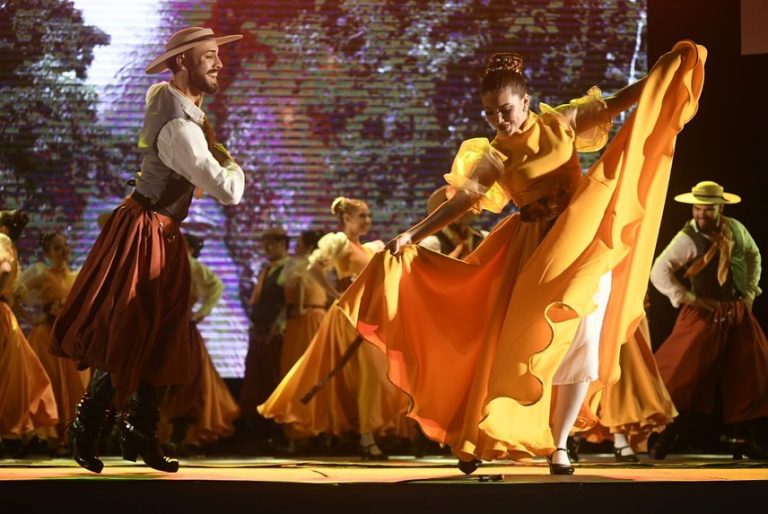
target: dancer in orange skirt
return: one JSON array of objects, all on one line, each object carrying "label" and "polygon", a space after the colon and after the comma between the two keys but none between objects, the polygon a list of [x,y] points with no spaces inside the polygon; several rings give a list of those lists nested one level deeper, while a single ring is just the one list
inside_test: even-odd
[{"label": "dancer in orange skirt", "polygon": [[126,411],[121,424],[120,444],[123,457],[134,462],[139,455],[148,466],[165,472],[177,472],[179,463],[163,456],[156,434],[160,405],[166,386],[192,382],[195,357],[189,334],[190,273],[187,251],[179,227],[187,215],[195,191],[205,191],[224,204],[238,204],[244,190],[244,173],[223,145],[216,142],[213,131],[201,107],[204,94],[218,91],[218,74],[223,66],[218,54],[219,45],[239,39],[239,35],[216,37],[210,28],[192,27],[175,32],[168,40],[165,51],[146,68],[148,75],[171,69],[172,80],[151,85],[147,92],[145,116],[139,146],[144,155],[134,192],[115,209],[100,232],[54,324],[51,350],[57,355],[69,357],[94,371],[88,390],[82,397],[70,430],[74,460],[85,469],[98,473],[104,468],[97,454],[97,439],[110,405]]},{"label": "dancer in orange skirt", "polygon": [[[338,435],[354,431],[360,435],[361,457],[366,460],[379,460],[387,458],[376,443],[375,434],[389,432],[410,437],[412,430],[404,416],[408,399],[386,379],[386,358],[373,347],[364,344],[310,401],[304,403],[302,398],[319,383],[323,381],[356,341],[358,334],[341,311],[332,305],[308,348],[287,374],[272,394],[258,409],[263,416],[288,424],[300,433]],[[318,247],[309,258],[311,276],[334,298],[338,297],[383,245],[381,241],[361,243],[360,239],[369,231],[371,216],[367,204],[360,200],[341,197],[333,201],[332,211],[339,219],[343,231],[327,234],[320,239]],[[339,284],[333,285],[325,274],[331,267],[335,268]]]},{"label": "dancer in orange skirt", "polygon": [[[618,380],[620,345],[632,337],[643,315],[643,301],[664,202],[674,145],[678,132],[695,113],[703,81],[705,48],[683,41],[659,59],[647,77],[604,99],[595,87],[586,96],[554,109],[542,104],[540,115],[530,111],[521,55],[496,53],[488,62],[480,93],[487,119],[497,131],[493,142],[480,137],[463,142],[446,179],[455,194],[429,216],[388,243],[388,251],[378,253],[338,303],[366,340],[384,350],[389,360],[389,378],[414,400],[409,416],[417,420],[428,437],[451,447],[465,473],[473,471],[480,459],[548,457],[551,474],[573,474],[565,445],[592,381],[604,386]],[[511,201],[520,211],[501,221],[473,253],[461,262],[413,245],[474,208],[499,212]],[[583,174],[576,152],[597,150],[607,142],[611,118],[635,105],[635,110],[587,174]]]},{"label": "dancer in orange skirt", "polygon": [[23,291],[21,301],[27,306],[42,307],[28,338],[29,342],[43,365],[51,381],[58,408],[59,423],[48,442],[54,445],[51,449],[57,454],[62,455],[69,453],[68,443],[66,439],[66,426],[74,417],[76,404],[87,388],[90,377],[90,370],[79,370],[72,360],[56,356],[49,352],[53,324],[64,301],[71,288],[77,273],[69,268],[70,250],[66,239],[61,233],[49,232],[42,235],[41,244],[47,262],[39,262],[25,269],[21,276],[20,287]]},{"label": "dancer in orange skirt", "polygon": [[56,427],[58,421],[57,406],[50,380],[42,364],[25,337],[11,308],[14,301],[16,280],[19,273],[18,254],[14,243],[28,222],[28,216],[22,211],[0,211],[0,451],[4,440],[18,446],[18,451],[23,451],[23,445],[31,439],[35,431]]},{"label": "dancer in orange skirt", "polygon": [[310,277],[308,268],[309,264],[309,255],[317,248],[320,235],[315,231],[309,230],[301,233],[297,240],[295,256],[291,258],[286,266],[285,275],[286,322],[283,338],[283,345],[280,361],[280,370],[281,376],[285,376],[305,351],[316,333],[325,315],[328,302],[328,295],[325,289],[315,280]]},{"label": "dancer in orange skirt", "polygon": [[191,282],[191,303],[190,334],[193,350],[197,356],[193,383],[169,387],[166,397],[161,407],[161,413],[174,425],[170,441],[176,455],[188,454],[192,448],[217,441],[234,433],[233,421],[239,416],[240,409],[231,393],[214,366],[199,329],[198,324],[211,313],[220,299],[224,289],[223,281],[209,268],[197,259],[205,243],[202,238],[185,233],[184,236],[188,247]]},{"label": "dancer in orange skirt", "polygon": [[[295,255],[288,261],[284,272],[285,282],[284,286],[286,306],[286,318],[282,349],[280,357],[280,377],[284,377],[306,350],[319,328],[327,311],[328,295],[323,287],[308,274],[309,256],[316,248],[322,233],[312,230],[308,230],[301,233],[297,240]],[[292,423],[284,426],[284,433],[288,441],[290,454],[295,452],[298,444],[302,442],[307,443],[313,434],[301,433]]]},{"label": "dancer in orange skirt", "polygon": [[[575,445],[570,448],[572,457],[578,458],[578,448],[580,439],[595,443],[612,440],[615,461],[622,463],[636,463],[640,461],[635,452],[646,452],[650,434],[661,432],[672,422],[678,413],[662,378],[652,350],[648,320],[644,316],[633,337],[621,347],[619,359],[621,375],[618,381],[590,395],[585,413],[588,417],[592,412],[597,419],[580,418],[576,421]],[[583,432],[581,427],[588,427]]]}]

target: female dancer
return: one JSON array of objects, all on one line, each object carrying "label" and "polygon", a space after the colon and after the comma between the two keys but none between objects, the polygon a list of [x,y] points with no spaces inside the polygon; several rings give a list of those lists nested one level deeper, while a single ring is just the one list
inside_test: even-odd
[{"label": "female dancer", "polygon": [[61,233],[49,232],[41,235],[41,246],[47,262],[39,262],[25,269],[20,280],[23,293],[21,301],[28,306],[42,306],[42,314],[37,317],[28,338],[30,344],[40,360],[51,381],[58,408],[59,423],[56,428],[55,435],[49,439],[49,444],[55,443],[51,450],[58,455],[69,455],[66,439],[66,424],[74,418],[76,405],[86,389],[90,378],[90,370],[79,370],[75,362],[55,355],[49,351],[52,327],[60,308],[71,288],[77,273],[69,268],[70,250],[66,239]]},{"label": "female dancer", "polygon": [[[309,347],[290,370],[269,398],[258,409],[262,415],[282,423],[290,423],[297,432],[312,434],[342,435],[348,432],[359,432],[361,456],[364,460],[381,460],[386,458],[374,439],[374,433],[392,430],[401,435],[411,434],[404,414],[408,399],[386,380],[386,360],[382,354],[368,345],[363,345],[351,355],[347,350],[354,345],[358,335],[352,325],[334,305],[330,308]],[[318,243],[318,247],[309,258],[309,273],[335,300],[371,259],[375,252],[383,248],[382,241],[361,243],[361,237],[367,233],[371,224],[371,216],[367,204],[360,200],[339,197],[332,203],[332,212],[338,217],[342,231],[326,234]],[[301,400],[311,389],[323,381],[341,359],[350,359],[313,398],[305,403]],[[336,285],[331,283],[325,273],[331,266],[335,268],[338,281]]]},{"label": "female dancer", "polygon": [[612,440],[615,461],[622,463],[639,463],[636,451],[646,451],[649,436],[655,432],[661,432],[678,414],[670,395],[663,381],[653,354],[650,339],[650,332],[647,318],[643,317],[633,337],[621,347],[619,361],[621,375],[618,381],[598,391],[588,399],[588,405],[585,410],[587,417],[593,412],[598,418],[577,421],[577,430],[580,421],[585,424],[587,430],[575,432],[573,440],[575,444],[569,445],[569,452],[572,460],[578,460],[578,452],[581,439],[595,444],[607,440]]},{"label": "female dancer", "polygon": [[[530,111],[521,55],[497,54],[489,59],[481,87],[481,98],[487,119],[497,131],[493,142],[480,138],[464,141],[446,179],[455,193],[432,214],[388,243],[388,251],[377,255],[338,303],[366,339],[384,349],[389,359],[389,378],[414,400],[409,416],[417,420],[429,438],[450,445],[464,472],[473,472],[479,459],[514,458],[547,455],[551,474],[574,473],[564,446],[592,381],[607,385],[617,380],[619,348],[634,332],[643,314],[643,300],[664,201],[675,140],[684,123],[694,115],[702,85],[705,48],[683,41],[659,59],[647,77],[604,99],[595,87],[584,97],[554,109],[542,104],[541,115]],[[511,200],[520,210],[499,224],[464,263],[413,245],[474,208],[499,212]],[[576,151],[596,151],[607,142],[611,119],[635,104],[635,110],[596,163],[583,176]]]},{"label": "female dancer", "polygon": [[56,402],[50,380],[41,363],[25,337],[11,308],[14,298],[14,289],[19,271],[18,254],[14,243],[20,236],[23,229],[28,222],[28,215],[22,211],[0,211],[0,447],[5,439],[7,446],[18,445],[17,451],[23,452],[23,446],[32,438],[34,431],[57,425],[58,419]]}]

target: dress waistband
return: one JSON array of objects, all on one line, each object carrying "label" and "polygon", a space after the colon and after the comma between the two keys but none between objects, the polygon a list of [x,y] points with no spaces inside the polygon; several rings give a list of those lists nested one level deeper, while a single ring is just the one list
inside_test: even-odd
[{"label": "dress waistband", "polygon": [[[295,318],[299,316],[299,306],[295,304],[286,304],[286,316],[289,318]],[[326,306],[325,305],[311,304],[306,304],[302,306],[305,309],[321,309],[325,310]]]},{"label": "dress waistband", "polygon": [[551,194],[538,199],[523,206],[519,209],[521,221],[527,222],[552,221],[568,207],[572,196],[572,189],[568,187],[557,187],[552,190]]}]

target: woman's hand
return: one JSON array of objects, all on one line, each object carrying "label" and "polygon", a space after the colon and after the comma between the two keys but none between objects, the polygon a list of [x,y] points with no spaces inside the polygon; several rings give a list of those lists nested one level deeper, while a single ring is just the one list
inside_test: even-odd
[{"label": "woman's hand", "polygon": [[393,255],[398,255],[403,247],[408,244],[412,243],[412,235],[408,232],[404,232],[393,239],[386,244],[385,249],[389,251]]}]

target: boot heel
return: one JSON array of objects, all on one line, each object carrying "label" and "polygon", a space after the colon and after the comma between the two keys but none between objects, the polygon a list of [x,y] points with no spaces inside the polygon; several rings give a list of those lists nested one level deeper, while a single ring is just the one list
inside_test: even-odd
[{"label": "boot heel", "polygon": [[122,458],[125,460],[132,462],[137,462],[138,452],[134,450],[130,450],[130,451],[123,449],[122,452]]}]

